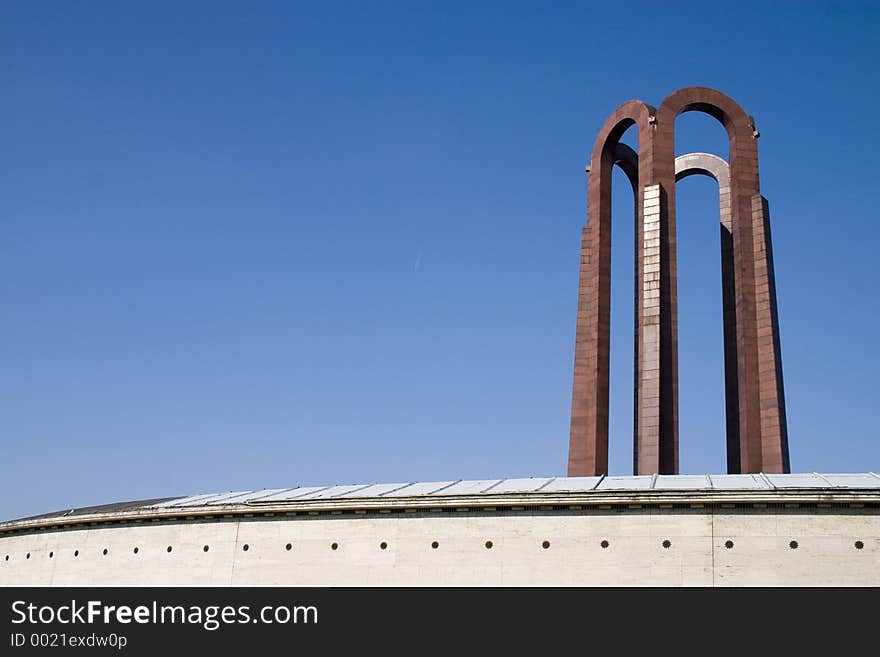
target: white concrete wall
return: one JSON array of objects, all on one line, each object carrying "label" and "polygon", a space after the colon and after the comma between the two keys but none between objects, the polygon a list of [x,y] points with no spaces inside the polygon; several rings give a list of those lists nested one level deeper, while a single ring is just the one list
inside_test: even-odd
[{"label": "white concrete wall", "polygon": [[[871,509],[668,509],[648,508],[617,511],[467,512],[297,516],[202,521],[133,523],[0,536],[0,585],[627,585],[880,585],[880,513]],[[860,551],[853,546],[858,539],[865,545]],[[791,540],[798,541],[798,549],[788,547]]]}]

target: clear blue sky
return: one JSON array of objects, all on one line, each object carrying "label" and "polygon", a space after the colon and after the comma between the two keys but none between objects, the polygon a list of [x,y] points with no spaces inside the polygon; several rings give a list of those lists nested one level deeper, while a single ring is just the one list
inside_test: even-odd
[{"label": "clear blue sky", "polygon": [[[580,234],[585,217],[585,165],[598,129],[617,104],[635,97],[657,106],[670,91],[689,85],[714,86],[735,98],[758,121],[763,194],[770,200],[793,471],[880,471],[878,423],[877,185],[870,167],[880,150],[877,128],[880,9],[876,3],[484,3],[446,2],[123,3],[6,2],[0,10],[0,398],[0,520],[81,505],[155,496],[311,484],[561,475],[566,467]],[[681,472],[725,471],[717,191],[711,179],[696,177],[679,184]],[[621,173],[614,195],[611,470],[625,475],[631,468],[632,199]],[[688,114],[678,119],[679,151],[728,152],[723,128],[705,115]]]}]

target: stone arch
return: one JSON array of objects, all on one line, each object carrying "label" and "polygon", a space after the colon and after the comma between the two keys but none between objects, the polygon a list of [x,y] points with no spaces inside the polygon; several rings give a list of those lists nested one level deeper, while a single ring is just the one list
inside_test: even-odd
[{"label": "stone arch", "polygon": [[675,157],[675,182],[692,175],[704,175],[715,179],[719,186],[729,187],[729,166],[726,160],[715,154],[696,152]]},{"label": "stone arch", "polygon": [[726,130],[729,138],[730,228],[732,245],[737,387],[737,436],[729,435],[728,472],[788,472],[789,463],[774,278],[767,201],[760,195],[757,146],[758,133],[753,119],[733,99],[718,91],[704,87],[687,87],[671,93],[661,104],[656,118],[654,182],[660,185],[668,200],[664,218],[669,237],[669,322],[665,336],[670,348],[664,359],[672,370],[672,386],[661,405],[661,412],[668,416],[667,430],[661,434],[661,450],[674,451],[674,463],[678,464],[678,412],[675,175],[675,118],[683,112],[700,111],[716,118]]},{"label": "stone arch", "polygon": [[613,164],[622,170],[630,182],[634,193],[638,192],[638,154],[629,146],[622,142],[618,142],[615,147],[613,158]]},{"label": "stone arch", "polygon": [[[640,181],[650,179],[650,166],[653,160],[653,124],[655,109],[641,101],[631,100],[619,106],[605,122],[594,144],[589,165],[587,222],[582,232],[580,274],[578,293],[578,318],[576,332],[568,472],[592,474],[608,474],[608,434],[610,326],[611,194],[612,168],[616,163],[624,170],[634,187],[636,198],[640,198]],[[633,125],[637,126],[640,155],[634,164],[631,150],[619,141],[624,132]],[[636,227],[641,227],[642,210],[641,203],[636,202]],[[636,285],[636,308],[640,292]],[[640,361],[637,357],[634,367],[638,370]]]}]

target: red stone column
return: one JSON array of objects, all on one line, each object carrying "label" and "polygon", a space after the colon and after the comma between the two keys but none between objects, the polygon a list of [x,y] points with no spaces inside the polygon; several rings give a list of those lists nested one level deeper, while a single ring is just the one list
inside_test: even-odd
[{"label": "red stone column", "polygon": [[[568,473],[572,476],[607,474],[608,468],[609,359],[610,347],[611,174],[617,155],[619,137],[634,123],[639,132],[638,178],[642,179],[653,159],[652,138],[653,129],[648,120],[655,110],[639,101],[630,101],[620,106],[606,122],[595,143],[589,168],[587,220],[582,236],[574,369]],[[642,206],[641,201],[637,205],[637,226],[641,226]],[[636,235],[637,244],[642,235]]]},{"label": "red stone column", "polygon": [[640,274],[637,288],[640,300],[637,322],[638,347],[637,354],[637,391],[636,416],[637,428],[634,449],[634,470],[638,474],[675,471],[663,469],[662,437],[663,433],[663,387],[664,361],[669,359],[669,343],[664,341],[663,323],[668,317],[669,307],[664,295],[664,287],[669,284],[668,253],[664,245],[662,221],[664,201],[660,185],[643,185],[639,202],[642,207],[641,230],[637,231],[637,258]]},{"label": "red stone column", "polygon": [[786,473],[790,471],[785,407],[775,281],[770,230],[768,202],[762,196],[758,195],[752,197],[752,211],[754,246],[755,292],[757,340],[759,379],[761,454],[761,471],[769,473]]}]

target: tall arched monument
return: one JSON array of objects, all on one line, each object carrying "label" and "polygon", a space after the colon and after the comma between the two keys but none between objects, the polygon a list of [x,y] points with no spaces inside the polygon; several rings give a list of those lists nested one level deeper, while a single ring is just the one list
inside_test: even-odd
[{"label": "tall arched monument", "polygon": [[[619,106],[603,125],[594,146],[589,167],[587,219],[582,238],[568,472],[570,476],[602,475],[608,472],[611,223],[611,168],[619,165],[631,182],[635,199],[634,399],[633,468],[635,474],[678,474],[678,403],[675,181],[699,173],[717,180],[719,189],[728,473],[789,473],[789,460],[775,286],[767,200],[759,192],[757,133],[753,119],[730,97],[707,87],[687,87],[670,94],[657,109],[640,101],[629,101]],[[715,117],[728,132],[730,163],[715,155],[696,153],[675,157],[675,118],[686,111],[700,111]],[[638,132],[639,153],[618,140],[634,124]]]}]

